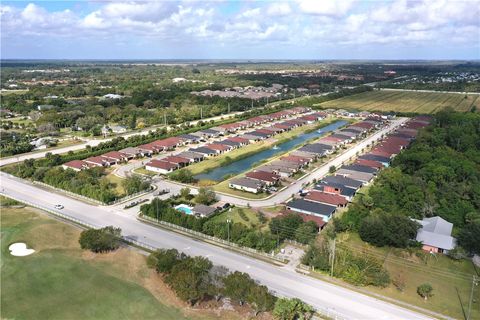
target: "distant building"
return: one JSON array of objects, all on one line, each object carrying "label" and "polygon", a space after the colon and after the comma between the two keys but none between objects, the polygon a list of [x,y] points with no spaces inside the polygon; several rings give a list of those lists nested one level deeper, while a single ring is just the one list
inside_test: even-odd
[{"label": "distant building", "polygon": [[125,126],[115,125],[112,126],[104,125],[101,130],[102,134],[106,135],[110,133],[118,134],[127,132],[127,128]]},{"label": "distant building", "polygon": [[123,97],[122,95],[109,93],[109,94],[104,95],[103,98],[106,99],[122,99]]},{"label": "distant building", "polygon": [[53,105],[37,105],[37,110],[40,111],[44,111],[53,109],[56,107]]}]

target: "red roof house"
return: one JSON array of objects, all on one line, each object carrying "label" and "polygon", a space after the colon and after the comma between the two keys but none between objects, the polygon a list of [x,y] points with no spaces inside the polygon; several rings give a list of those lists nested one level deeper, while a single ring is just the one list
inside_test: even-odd
[{"label": "red roof house", "polygon": [[348,201],[343,197],[339,195],[335,194],[326,193],[318,191],[311,191],[305,196],[305,200],[332,205],[338,206],[342,207],[348,204]]}]

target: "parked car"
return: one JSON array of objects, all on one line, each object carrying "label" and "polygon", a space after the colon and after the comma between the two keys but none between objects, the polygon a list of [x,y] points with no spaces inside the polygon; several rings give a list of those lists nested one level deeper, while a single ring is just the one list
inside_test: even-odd
[{"label": "parked car", "polygon": [[159,190],[156,194],[158,196],[166,194],[167,194],[171,191],[168,189],[163,189]]}]

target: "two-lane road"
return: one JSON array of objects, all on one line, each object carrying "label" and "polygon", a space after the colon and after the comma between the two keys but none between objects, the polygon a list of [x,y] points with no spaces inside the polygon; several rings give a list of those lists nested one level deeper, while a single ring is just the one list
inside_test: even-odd
[{"label": "two-lane road", "polygon": [[429,317],[377,299],[337,286],[296,273],[289,269],[272,265],[268,263],[237,253],[139,222],[134,216],[118,211],[114,208],[90,205],[37,187],[23,180],[8,175],[4,173],[0,173],[2,193],[46,209],[54,210],[54,204],[61,204],[66,207],[59,212],[98,227],[113,225],[122,229],[123,235],[136,239],[156,248],[175,248],[188,254],[207,257],[215,264],[223,265],[230,269],[248,273],[279,295],[290,297],[298,297],[320,310],[328,310],[332,313],[343,318],[352,319],[376,319],[401,320],[429,319]]}]

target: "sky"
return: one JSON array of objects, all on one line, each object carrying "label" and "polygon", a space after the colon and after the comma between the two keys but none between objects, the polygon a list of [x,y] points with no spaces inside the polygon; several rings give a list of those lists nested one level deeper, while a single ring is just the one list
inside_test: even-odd
[{"label": "sky", "polygon": [[4,1],[0,4],[1,58],[6,59],[274,59],[312,59],[316,60],[331,59],[480,59],[480,0],[419,0],[415,1],[395,0],[386,1],[378,0],[361,1],[350,0],[232,1],[104,1],[98,0],[66,1]]}]

